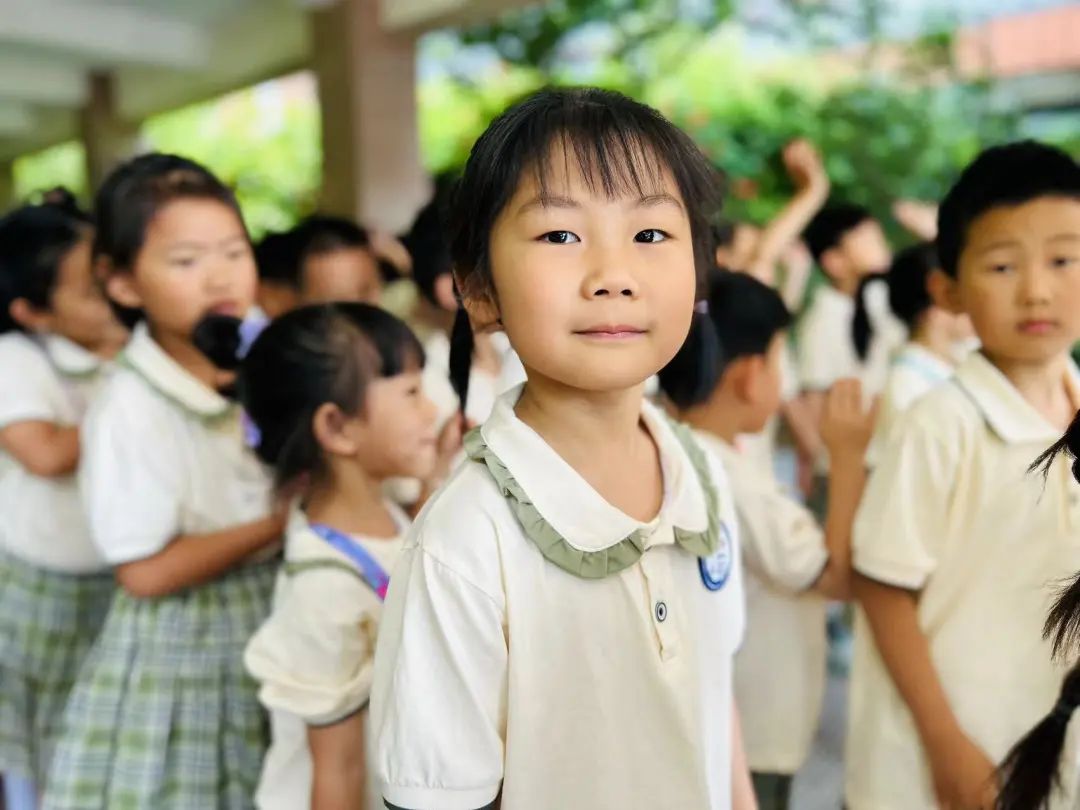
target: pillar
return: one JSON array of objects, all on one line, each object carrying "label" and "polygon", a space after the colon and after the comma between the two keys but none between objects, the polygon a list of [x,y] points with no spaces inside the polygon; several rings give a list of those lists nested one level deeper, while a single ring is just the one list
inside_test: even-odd
[{"label": "pillar", "polygon": [[379,0],[340,0],[334,4],[311,11],[313,65],[318,81],[323,150],[320,207],[325,212],[354,217],[369,226],[397,233],[406,228],[431,191],[420,160],[416,84],[416,34],[384,32],[379,26]]},{"label": "pillar", "polygon": [[106,73],[90,73],[87,102],[80,115],[80,135],[85,148],[86,174],[91,196],[107,175],[116,165],[137,153],[139,128],[138,122],[125,121],[119,114],[113,77]]}]

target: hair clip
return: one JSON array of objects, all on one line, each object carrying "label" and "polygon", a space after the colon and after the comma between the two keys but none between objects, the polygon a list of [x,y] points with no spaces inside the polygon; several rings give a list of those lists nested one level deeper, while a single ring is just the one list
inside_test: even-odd
[{"label": "hair clip", "polygon": [[709,308],[708,301],[703,299],[695,303],[694,310],[697,314],[708,315],[709,313]]}]

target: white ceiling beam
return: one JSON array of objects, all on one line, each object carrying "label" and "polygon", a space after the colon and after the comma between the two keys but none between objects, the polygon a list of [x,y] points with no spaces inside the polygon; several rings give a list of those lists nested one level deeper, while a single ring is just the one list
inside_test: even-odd
[{"label": "white ceiling beam", "polygon": [[0,102],[0,136],[9,137],[20,137],[32,134],[35,127],[35,116],[31,108],[27,105],[11,102]]},{"label": "white ceiling beam", "polygon": [[87,80],[84,70],[77,66],[64,64],[56,59],[29,54],[18,56],[11,53],[0,53],[0,99],[63,107],[81,107],[87,99]]},{"label": "white ceiling beam", "polygon": [[98,69],[125,64],[157,65],[189,69],[205,64],[209,48],[207,33],[200,27],[168,15],[142,10],[133,4],[120,6],[62,0],[0,0],[0,45],[46,48],[78,55]]}]

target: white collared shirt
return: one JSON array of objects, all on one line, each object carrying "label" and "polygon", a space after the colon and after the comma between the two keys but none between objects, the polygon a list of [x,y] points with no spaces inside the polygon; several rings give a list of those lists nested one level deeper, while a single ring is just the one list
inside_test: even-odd
[{"label": "white collared shirt", "polygon": [[893,353],[905,341],[906,331],[889,309],[887,285],[883,282],[869,285],[866,291],[866,304],[873,331],[866,361],[859,359],[854,346],[852,328],[855,311],[855,300],[827,283],[819,287],[809,308],[799,324],[798,359],[800,377],[803,388],[810,391],[827,391],[838,379],[859,378],[867,395],[877,394],[883,389]]},{"label": "white collared shirt", "polygon": [[[370,586],[347,571],[331,568],[316,568],[308,571],[280,572],[276,585],[273,611],[247,645],[244,665],[260,683],[259,698],[271,713],[272,743],[266,756],[255,800],[260,810],[292,810],[309,806],[314,770],[307,734],[308,726],[332,725],[363,709],[368,761],[368,808],[382,807],[381,791],[372,766],[374,748],[365,706],[370,696],[376,636],[383,604]],[[286,564],[318,563],[333,560],[354,568],[356,563],[315,534],[303,514],[297,511],[290,518],[285,547]],[[395,505],[386,504],[402,534],[390,539],[353,536],[354,540],[386,571],[392,571],[410,521]]]},{"label": "white collared shirt", "polygon": [[951,378],[955,370],[954,366],[917,343],[908,342],[898,353],[892,361],[884,390],[881,396],[880,407],[873,439],[867,453],[868,464],[875,467],[880,453],[901,415],[905,412],[920,398],[943,382]]},{"label": "white collared shirt", "polygon": [[[33,474],[0,450],[0,548],[33,565],[65,573],[88,573],[102,570],[106,565],[91,541],[79,498],[75,475],[45,479]],[[22,333],[0,335],[0,428],[23,422],[42,421],[70,427],[79,425],[101,377],[102,362],[90,352],[57,335],[31,337]]]},{"label": "white collared shirt", "polygon": [[[698,558],[674,543],[673,525],[694,532],[707,527],[706,498],[682,446],[658,410],[645,402],[642,415],[660,449],[665,487],[664,505],[640,561],[601,579],[581,579],[547,560],[527,536],[486,467],[477,461],[464,464],[418,518],[395,571],[381,625],[371,715],[377,736],[377,769],[391,804],[428,810],[472,810],[490,803],[501,789],[503,810],[582,808],[593,810],[654,810],[659,807],[717,810],[731,806],[732,659],[743,635],[744,609],[734,514],[726,478],[719,464],[710,464],[732,550],[730,575],[719,591],[706,588]],[[500,399],[481,432],[488,447],[506,466],[546,522],[576,549],[596,552],[613,546],[644,525],[608,503],[536,433],[514,416],[519,388]]]},{"label": "white collared shirt", "polygon": [[[1026,471],[1034,459],[1060,437],[1060,430],[1047,422],[980,352],[960,366],[954,379],[921,398],[902,419],[868,485],[854,530],[853,563],[859,573],[884,583],[918,592],[918,622],[928,641],[935,670],[962,730],[996,762],[1055,704],[1065,669],[1051,659],[1050,647],[1042,638],[1042,627],[1060,582],[1080,569],[1080,492],[1064,459],[1055,463],[1047,480]],[[847,758],[847,805],[854,810],[903,810],[935,806],[928,763],[910,714],[880,658],[864,616],[857,616]],[[1080,392],[1080,378],[1071,363],[1068,381],[1075,398]]]},{"label": "white collared shirt", "polygon": [[80,472],[80,486],[94,542],[108,562],[113,565],[153,556],[178,535],[210,533],[262,519],[270,513],[271,484],[268,472],[244,443],[240,409],[188,373],[153,340],[144,324],[138,326],[116,369],[90,409],[82,435],[83,462]]},{"label": "white collared shirt", "polygon": [[782,489],[773,472],[752,455],[740,452],[712,434],[696,432],[697,441],[720,461],[728,474],[739,522],[747,605],[747,637],[735,659],[735,688],[748,764],[754,772],[793,774],[805,763],[819,722],[825,687],[827,655],[826,630],[826,599],[808,590],[817,581],[829,559],[822,532],[811,512]]}]

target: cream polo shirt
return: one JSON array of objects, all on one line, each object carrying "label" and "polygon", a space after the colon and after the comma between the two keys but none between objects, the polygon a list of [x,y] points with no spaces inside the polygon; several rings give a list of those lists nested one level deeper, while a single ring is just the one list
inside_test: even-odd
[{"label": "cream polo shirt", "polygon": [[[1051,660],[1050,646],[1042,640],[1042,627],[1060,581],[1080,570],[1080,490],[1071,478],[1068,464],[1059,459],[1046,482],[1026,469],[1060,435],[980,352],[963,363],[952,380],[924,396],[903,418],[868,485],[855,526],[853,560],[856,570],[874,580],[919,592],[918,621],[928,640],[935,669],[961,727],[995,762],[1054,705],[1065,671]],[[928,764],[909,712],[881,660],[864,617],[858,617],[851,685],[846,794],[850,810],[908,810],[935,806]],[[1080,376],[1071,365],[1067,382],[1080,402]]]},{"label": "cream polo shirt", "polygon": [[[105,564],[91,540],[79,498],[76,475],[47,479],[33,474],[0,450],[0,548],[33,565],[63,573],[88,573],[105,569]],[[67,426],[78,426],[104,374],[101,360],[76,344],[56,335],[33,337],[20,333],[0,335],[0,429],[21,422],[42,421]]]},{"label": "cream polo shirt", "polygon": [[[582,578],[549,561],[525,533],[503,491],[481,462],[465,463],[425,509],[409,537],[393,577],[381,627],[372,700],[373,724],[377,734],[377,770],[392,805],[427,810],[472,810],[490,803],[502,789],[502,810],[582,808],[593,810],[714,810],[731,807],[732,659],[743,635],[744,611],[736,525],[726,478],[719,464],[710,463],[713,485],[720,499],[726,566],[710,567],[675,543],[675,530],[700,533],[708,527],[707,497],[678,438],[658,409],[644,402],[642,416],[660,449],[665,485],[664,500],[655,531],[643,539],[643,555],[627,567],[598,579]],[[624,539],[644,526],[608,503],[537,434],[514,416],[519,388],[502,397],[482,430],[482,440],[507,468],[540,522],[584,553],[625,548]],[[716,588],[705,587],[707,573]]]},{"label": "cream polo shirt", "polygon": [[[116,369],[89,410],[82,433],[82,462],[79,479],[93,541],[109,563],[114,565],[156,555],[177,535],[209,533],[266,518],[271,508],[271,482],[268,472],[244,444],[239,408],[189,374],[153,341],[144,323],[138,326]],[[256,556],[256,560],[274,552],[272,548]]]},{"label": "cream polo shirt", "polygon": [[810,511],[783,490],[770,469],[711,434],[696,432],[699,443],[718,458],[728,473],[739,523],[747,605],[747,637],[735,659],[735,691],[749,766],[755,772],[794,774],[806,760],[818,725],[824,695],[827,657],[826,622],[826,599],[807,591],[818,579],[828,560],[823,533]]},{"label": "cream polo shirt", "polygon": [[[356,569],[351,559],[314,533],[304,515],[298,511],[290,517],[285,550],[285,568],[278,576],[272,613],[249,642],[244,659],[246,667],[260,683],[259,699],[271,713],[272,738],[255,799],[260,810],[293,810],[309,806],[313,780],[312,759],[307,737],[307,726],[332,725],[367,707],[371,686],[376,636],[383,604],[369,584],[340,566]],[[387,504],[402,534],[396,539],[352,537],[387,573],[393,570],[409,520],[395,505]],[[368,750],[368,808],[382,808],[381,791],[372,766],[373,744],[365,710],[365,733]]]},{"label": "cream polo shirt", "polygon": [[874,330],[866,360],[860,360],[855,350],[852,333],[852,324],[855,312],[855,300],[827,284],[819,288],[798,329],[798,360],[800,379],[805,390],[825,391],[842,378],[859,378],[867,395],[878,394],[884,387],[892,354],[905,340],[905,330],[889,309],[887,284],[870,284],[866,292],[867,310]]},{"label": "cream polo shirt", "polygon": [[881,395],[880,408],[873,439],[867,453],[867,458],[869,466],[876,466],[880,453],[901,415],[919,399],[938,385],[951,378],[955,370],[954,366],[918,344],[909,341],[897,354],[891,364],[884,390]]}]

